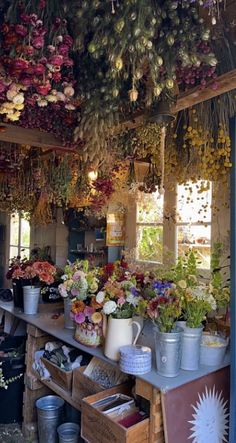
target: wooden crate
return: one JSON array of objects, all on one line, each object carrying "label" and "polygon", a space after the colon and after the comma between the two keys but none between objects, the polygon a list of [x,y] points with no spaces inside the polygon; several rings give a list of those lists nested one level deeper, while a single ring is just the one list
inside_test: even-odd
[{"label": "wooden crate", "polygon": [[47,333],[34,326],[30,324],[28,324],[27,327],[27,331],[28,335],[29,335],[36,338],[41,337],[47,335]]},{"label": "wooden crate", "polygon": [[82,403],[81,432],[81,437],[90,443],[149,443],[149,420],[148,418],[128,428],[126,428],[114,421],[106,415],[94,408],[91,404],[96,401],[118,392],[121,393],[130,394],[130,388],[129,387],[122,385],[106,390],[83,399]]},{"label": "wooden crate", "polygon": [[41,359],[43,363],[49,372],[51,376],[52,380],[65,390],[70,391],[72,390],[72,375],[73,371],[66,371],[60,368],[59,367],[48,360],[42,357],[41,358]]},{"label": "wooden crate", "polygon": [[72,392],[72,399],[80,404],[81,404],[81,400],[85,397],[95,394],[104,390],[105,388],[84,374],[84,372],[87,366],[83,366],[78,368],[74,369],[73,373]]}]

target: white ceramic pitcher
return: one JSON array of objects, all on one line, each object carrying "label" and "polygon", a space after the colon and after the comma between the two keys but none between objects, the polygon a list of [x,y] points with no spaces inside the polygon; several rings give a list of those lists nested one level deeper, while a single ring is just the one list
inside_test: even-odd
[{"label": "white ceramic pitcher", "polygon": [[[118,361],[120,356],[119,354],[119,350],[121,346],[135,344],[139,336],[141,331],[141,327],[139,323],[135,321],[131,318],[125,319],[118,319],[109,317],[107,327],[104,328],[105,344],[104,352],[105,356],[114,361]],[[135,324],[137,328],[137,332],[134,339],[133,326]]]}]

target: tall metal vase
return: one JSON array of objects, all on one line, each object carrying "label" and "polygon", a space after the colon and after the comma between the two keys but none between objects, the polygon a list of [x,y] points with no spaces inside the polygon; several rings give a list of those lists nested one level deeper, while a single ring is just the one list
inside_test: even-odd
[{"label": "tall metal vase", "polygon": [[174,332],[166,333],[160,332],[158,328],[154,326],[155,344],[156,358],[156,362],[157,370],[158,374],[167,377],[175,377],[179,374],[181,358],[182,342],[182,336],[183,332],[181,328],[176,328]]},{"label": "tall metal vase", "polygon": [[75,327],[73,320],[72,320],[70,315],[72,303],[72,301],[69,297],[65,297],[67,298],[64,298],[64,327],[67,329],[74,329]]},{"label": "tall metal vase", "polygon": [[200,347],[203,327],[195,328],[191,328],[186,326],[183,333],[182,357],[181,362],[181,368],[185,370],[196,370],[199,368],[200,358]]}]

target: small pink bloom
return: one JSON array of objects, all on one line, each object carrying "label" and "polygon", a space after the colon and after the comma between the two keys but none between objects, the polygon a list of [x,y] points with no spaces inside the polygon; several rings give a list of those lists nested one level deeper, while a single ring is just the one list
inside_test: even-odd
[{"label": "small pink bloom", "polygon": [[79,294],[79,290],[75,288],[72,288],[71,293],[74,297],[78,296]]},{"label": "small pink bloom", "polygon": [[24,53],[29,56],[32,56],[34,54],[35,50],[33,47],[34,46],[29,45],[27,46],[25,46],[24,49]]},{"label": "small pink bloom", "polygon": [[42,95],[45,96],[46,96],[51,89],[51,87],[50,83],[48,83],[44,85],[40,85],[36,87],[37,92]]},{"label": "small pink bloom", "polygon": [[80,312],[74,315],[76,316],[74,318],[76,323],[81,324],[85,321],[85,314],[82,312]]},{"label": "small pink bloom", "polygon": [[39,63],[34,67],[34,71],[36,75],[39,75],[44,74],[46,69],[44,65]]},{"label": "small pink bloom", "polygon": [[124,297],[120,297],[119,299],[118,297],[117,304],[121,306],[125,304],[126,301]]},{"label": "small pink bloom", "polygon": [[86,306],[84,310],[84,315],[90,319],[93,314],[95,311],[95,309],[91,307],[87,306]]},{"label": "small pink bloom", "polygon": [[29,63],[28,61],[21,58],[19,58],[14,60],[14,68],[18,70],[24,70],[28,68],[29,67]]},{"label": "small pink bloom", "polygon": [[4,85],[4,83],[0,81],[0,93],[4,92],[6,89],[6,85]]},{"label": "small pink bloom", "polygon": [[54,53],[56,48],[54,47],[56,46],[50,45],[49,44],[47,48],[50,53]]},{"label": "small pink bloom", "polygon": [[20,80],[20,81],[23,85],[28,87],[32,85],[32,79],[29,77],[22,77]]},{"label": "small pink bloom", "polygon": [[65,57],[64,60],[64,64],[63,62],[64,66],[69,67],[73,66],[74,64],[73,60],[68,57]]},{"label": "small pink bloom", "polygon": [[44,44],[44,37],[42,36],[36,36],[38,37],[34,37],[32,40],[32,44],[36,49],[40,49],[43,48]]},{"label": "small pink bloom", "polygon": [[30,15],[22,13],[20,16],[20,18],[22,22],[22,23],[27,24],[29,24],[31,19]]},{"label": "small pink bloom", "polygon": [[52,79],[57,83],[58,83],[62,80],[61,79],[62,76],[60,72],[54,72],[52,75]]},{"label": "small pink bloom", "polygon": [[69,46],[70,48],[73,44],[73,40],[70,35],[65,35],[63,41],[63,43]]},{"label": "small pink bloom", "polygon": [[69,46],[64,44],[61,44],[58,49],[59,54],[63,56],[68,55],[69,50]]},{"label": "small pink bloom", "polygon": [[47,63],[47,58],[45,57],[41,57],[38,61],[38,63],[46,65]]},{"label": "small pink bloom", "polygon": [[20,24],[16,24],[15,26],[15,30],[16,34],[20,35],[20,36],[24,37],[26,36],[28,32],[26,27]]},{"label": "small pink bloom", "polygon": [[62,66],[63,62],[63,56],[61,55],[55,55],[50,58],[50,63],[54,66]]}]

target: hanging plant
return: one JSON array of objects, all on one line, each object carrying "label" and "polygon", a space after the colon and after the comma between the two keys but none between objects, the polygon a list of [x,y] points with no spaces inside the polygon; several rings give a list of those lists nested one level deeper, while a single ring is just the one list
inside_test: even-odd
[{"label": "hanging plant", "polygon": [[102,158],[109,145],[109,136],[113,127],[118,121],[122,113],[152,104],[161,98],[165,100],[175,96],[177,91],[177,84],[180,86],[188,84],[187,77],[192,85],[212,78],[216,68],[217,61],[210,47],[210,31],[205,28],[194,4],[175,1],[162,1],[154,2],[143,0],[136,2],[123,1],[114,10],[110,1],[101,2],[88,0],[80,3],[72,2],[71,17],[77,37],[75,41],[75,46],[80,55],[80,73],[79,94],[83,99],[81,112],[75,134],[75,140],[82,138],[85,142],[84,150],[86,159]]},{"label": "hanging plant", "polygon": [[5,21],[1,26],[1,49],[0,58],[3,71],[0,79],[1,103],[0,112],[6,115],[7,119],[11,121],[19,120],[21,112],[26,104],[33,105],[43,108],[53,103],[58,105],[58,109],[63,108],[74,111],[76,108],[73,72],[73,61],[71,55],[73,40],[67,31],[67,22],[63,16],[63,10],[57,2],[35,1],[28,1],[24,3],[19,0],[13,0],[7,12]]}]

